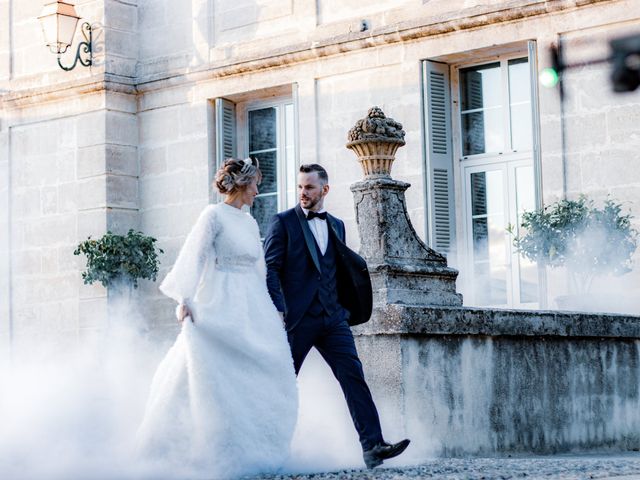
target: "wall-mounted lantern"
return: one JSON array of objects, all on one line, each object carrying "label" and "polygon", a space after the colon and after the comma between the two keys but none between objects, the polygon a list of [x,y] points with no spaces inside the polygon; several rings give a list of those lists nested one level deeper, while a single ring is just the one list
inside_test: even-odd
[{"label": "wall-mounted lantern", "polygon": [[61,55],[65,53],[72,43],[79,18],[75,10],[74,5],[63,1],[53,1],[45,4],[41,14],[38,18],[40,20],[46,44],[53,53],[57,54],[59,66],[66,71],[72,70],[79,61],[82,66],[88,66],[92,65],[92,26],[87,22],[82,23],[81,28],[85,41],[79,43],[75,58],[73,64],[69,67],[65,67],[61,62]]}]

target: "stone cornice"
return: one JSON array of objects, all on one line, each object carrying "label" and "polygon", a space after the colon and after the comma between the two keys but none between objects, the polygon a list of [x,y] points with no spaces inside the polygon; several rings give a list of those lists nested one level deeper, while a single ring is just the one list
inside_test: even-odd
[{"label": "stone cornice", "polygon": [[58,101],[82,95],[105,91],[130,94],[136,94],[137,92],[133,79],[106,74],[100,74],[78,80],[71,81],[52,85],[35,87],[7,92],[0,94],[0,105],[4,109],[8,110],[24,108],[33,105]]},{"label": "stone cornice", "polygon": [[351,33],[315,41],[308,41],[271,50],[268,55],[260,54],[243,57],[236,57],[230,61],[206,65],[186,73],[182,71],[168,72],[137,79],[138,91],[142,93],[185,83],[197,82],[206,79],[225,77],[274,68],[290,64],[298,63],[383,45],[412,41],[425,37],[441,35],[463,30],[475,29],[498,23],[510,22],[600,3],[610,3],[618,0],[547,0],[543,2],[532,0],[513,0],[502,5],[497,9],[493,6],[476,7],[459,12],[458,16],[420,18],[415,20],[401,22],[362,33]]},{"label": "stone cornice", "polygon": [[412,41],[425,37],[442,35],[457,31],[475,29],[495,24],[515,21],[600,3],[612,3],[618,0],[513,0],[499,6],[482,6],[461,11],[455,16],[450,15],[424,18],[400,22],[361,33],[352,33],[285,46],[272,50],[267,54],[260,52],[218,63],[207,64],[186,72],[182,69],[134,79],[106,74],[62,83],[10,91],[0,92],[0,107],[4,109],[22,108],[34,104],[58,100],[81,94],[105,90],[134,94],[216,78],[225,77],[274,68],[379,46]]}]

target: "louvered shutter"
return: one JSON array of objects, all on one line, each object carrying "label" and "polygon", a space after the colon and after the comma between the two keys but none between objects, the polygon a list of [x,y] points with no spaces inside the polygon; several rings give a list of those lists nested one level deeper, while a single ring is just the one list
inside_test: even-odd
[{"label": "louvered shutter", "polygon": [[454,241],[454,206],[453,181],[452,143],[449,68],[448,64],[424,61],[424,74],[426,145],[428,204],[428,237],[432,248],[441,253],[449,253]]},{"label": "louvered shutter", "polygon": [[236,157],[236,117],[235,104],[227,99],[221,98],[217,98],[215,102],[216,120],[215,118],[216,132],[216,158],[217,168],[223,163],[225,159],[232,157]]}]

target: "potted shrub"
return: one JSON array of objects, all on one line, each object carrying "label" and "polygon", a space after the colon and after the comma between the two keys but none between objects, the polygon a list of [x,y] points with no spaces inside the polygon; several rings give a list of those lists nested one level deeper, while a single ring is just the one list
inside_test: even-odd
[{"label": "potted shrub", "polygon": [[113,287],[118,288],[123,287],[130,292],[131,287],[137,288],[139,279],[155,280],[157,275],[159,266],[158,255],[165,252],[155,246],[156,239],[130,229],[126,235],[119,235],[108,232],[99,239],[93,239],[89,237],[78,245],[73,255],[85,254],[87,258],[86,270],[81,274],[85,284],[92,284],[98,280],[105,288]]},{"label": "potted shrub", "polygon": [[[621,275],[631,270],[631,260],[637,246],[638,233],[631,225],[632,215],[622,213],[622,205],[611,199],[606,200],[602,208],[595,207],[593,201],[581,195],[577,200],[562,200],[538,210],[524,213],[521,220],[522,234],[517,236],[512,225],[509,230],[514,236],[514,245],[523,256],[544,266],[555,267],[566,267],[570,278],[570,293],[584,297],[589,291],[595,276],[608,274]],[[573,306],[560,304],[566,299],[559,298],[559,306]]]}]

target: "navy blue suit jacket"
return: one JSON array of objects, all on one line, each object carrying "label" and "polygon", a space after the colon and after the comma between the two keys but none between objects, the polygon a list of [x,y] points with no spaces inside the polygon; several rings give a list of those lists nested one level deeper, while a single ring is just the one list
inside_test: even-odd
[{"label": "navy blue suit jacket", "polygon": [[[301,207],[298,206],[275,215],[272,219],[264,242],[268,290],[277,309],[285,314],[286,329],[289,331],[297,325],[308,309],[317,292],[320,282],[320,262],[314,238]],[[339,240],[344,244],[345,240],[345,227],[341,220],[329,214],[327,216],[329,238],[330,242],[337,235]]]}]

